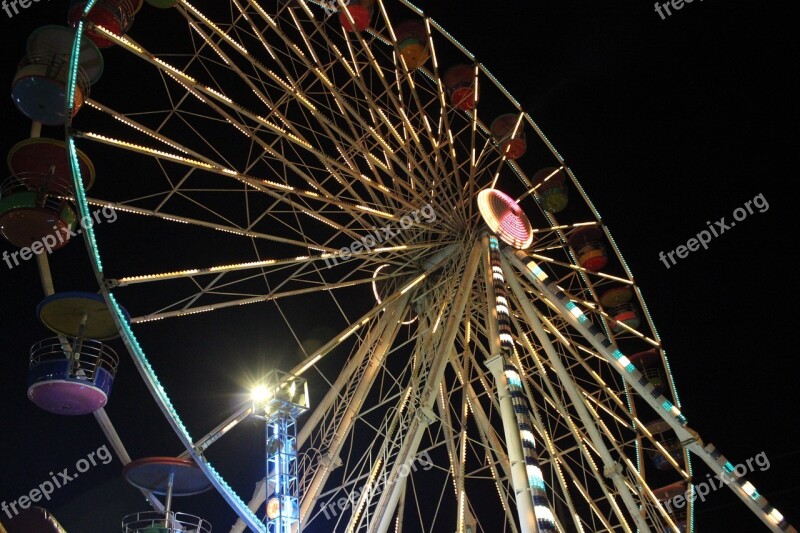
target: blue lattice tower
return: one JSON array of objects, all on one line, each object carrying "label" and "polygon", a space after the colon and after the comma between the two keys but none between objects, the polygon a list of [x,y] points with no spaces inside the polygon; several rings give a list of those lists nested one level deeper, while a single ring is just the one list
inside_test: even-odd
[{"label": "blue lattice tower", "polygon": [[305,379],[273,370],[267,377],[262,396],[255,401],[254,414],[266,421],[266,486],[268,497],[266,501],[266,532],[271,533],[286,533],[300,531],[299,498],[300,500],[297,464],[296,419],[309,408],[307,383]]}]

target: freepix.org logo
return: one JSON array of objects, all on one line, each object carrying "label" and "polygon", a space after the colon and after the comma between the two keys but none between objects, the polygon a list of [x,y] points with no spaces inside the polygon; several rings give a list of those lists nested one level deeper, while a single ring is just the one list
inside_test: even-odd
[{"label": "freepix.org logo", "polygon": [[29,260],[35,255],[39,255],[43,253],[50,254],[57,246],[62,244],[66,241],[83,233],[83,229],[102,223],[104,219],[107,223],[112,223],[117,220],[118,216],[115,210],[109,206],[105,206],[101,209],[98,209],[92,212],[91,215],[81,219],[80,223],[81,229],[53,226],[53,233],[45,235],[42,239],[11,253],[7,251],[2,251],[2,259],[10,270],[13,268],[20,265],[20,260],[25,261]]},{"label": "freepix.org logo", "polygon": [[751,215],[755,213],[753,206],[757,209],[759,213],[766,213],[769,209],[769,205],[762,192],[750,200],[746,201],[743,207],[737,207],[733,212],[733,217],[734,221],[726,222],[726,217],[722,217],[713,224],[709,221],[706,222],[708,230],[704,229],[697,233],[696,238],[692,237],[687,241],[686,245],[679,245],[677,248],[666,253],[663,251],[659,252],[659,258],[665,266],[668,269],[677,264],[676,255],[680,259],[686,258],[690,252],[696,251],[701,247],[706,250],[713,237],[718,237],[735,226],[737,222],[741,222]]},{"label": "freepix.org logo", "polygon": [[391,223],[379,228],[372,227],[373,233],[368,233],[359,239],[354,241],[348,246],[341,248],[334,256],[324,258],[325,265],[329,268],[334,265],[338,265],[340,261],[348,261],[352,256],[362,253],[369,253],[380,244],[384,244],[390,241],[404,230],[406,230],[423,221],[428,224],[433,223],[437,218],[436,212],[430,204],[426,204],[423,208],[414,210],[400,218],[399,223],[399,228]]},{"label": "freepix.org logo", "polygon": [[19,13],[21,9],[26,9],[32,5],[32,3],[37,3],[41,0],[2,0],[0,6],[10,18]]},{"label": "freepix.org logo", "polygon": [[26,494],[10,502],[1,501],[0,508],[9,519],[19,514],[20,510],[28,509],[33,504],[43,499],[49,501],[57,488],[61,488],[78,477],[80,473],[84,473],[94,466],[98,466],[98,461],[104,465],[109,464],[113,458],[105,443],[96,450],[89,453],[86,458],[79,459],[75,465],[76,473],[70,473],[68,466],[57,473],[49,472],[50,479],[39,484],[37,488],[33,488]]},{"label": "freepix.org logo", "polygon": [[771,464],[765,452],[762,451],[755,456],[747,459],[745,463],[740,463],[735,466],[731,473],[723,472],[712,477],[710,473],[706,475],[706,480],[696,483],[693,488],[686,491],[685,494],[680,494],[662,503],[667,512],[673,512],[673,506],[677,509],[681,509],[689,502],[693,502],[699,498],[701,502],[705,502],[707,495],[733,482],[742,477],[749,472],[754,472],[753,462],[756,464],[761,472],[769,469]]},{"label": "freepix.org logo", "polygon": [[[323,0],[321,4],[327,18],[337,12],[339,9],[338,0]],[[343,2],[346,7],[350,4],[350,0],[344,0]]]},{"label": "freepix.org logo", "polygon": [[[675,11],[682,9],[685,5],[693,2],[695,0],[672,0],[665,2],[655,2],[655,11],[661,18],[661,20],[664,20],[668,17],[672,16],[673,12],[670,8],[671,8]],[[664,13],[664,12],[666,12],[666,17]],[[704,0],[700,0],[701,2]]]},{"label": "freepix.org logo", "polygon": [[[371,488],[376,488],[372,485],[364,485],[353,490],[346,496],[339,497],[336,501],[330,500],[322,504],[321,509],[327,520],[338,515],[337,506],[339,511],[343,512],[352,506],[356,505],[362,495],[367,499],[370,495]],[[413,458],[407,463],[401,464],[398,470],[398,477],[396,481],[405,478],[420,467],[425,471],[430,470],[433,466],[432,459],[427,451],[423,451]]]}]

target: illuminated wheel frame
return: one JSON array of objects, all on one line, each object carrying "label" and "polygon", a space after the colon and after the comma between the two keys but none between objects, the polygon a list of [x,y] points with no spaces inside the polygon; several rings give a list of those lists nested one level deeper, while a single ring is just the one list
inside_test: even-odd
[{"label": "illuminated wheel frame", "polygon": [[[137,77],[138,91],[112,93],[103,101],[88,99],[69,125],[69,151],[108,152],[138,171],[136,184],[119,181],[105,197],[86,198],[77,164],[73,166],[79,209],[85,218],[93,207],[112,206],[126,218],[122,223],[86,229],[86,241],[98,280],[142,378],[183,445],[241,519],[232,530],[265,530],[262,522],[207,461],[211,451],[194,440],[178,413],[133,332],[169,334],[175,321],[190,329],[199,313],[215,312],[222,321],[241,305],[256,311],[268,301],[283,313],[283,300],[299,300],[306,310],[333,303],[339,314],[316,317],[339,332],[287,372],[314,378],[312,408],[298,433],[302,521],[307,530],[386,531],[402,523],[405,530],[535,531],[526,511],[535,510],[540,530],[617,530],[664,531],[677,526],[653,493],[661,486],[691,481],[690,450],[718,474],[732,465],[686,426],[667,360],[640,291],[607,229],[571,171],[528,114],[471,53],[411,3],[376,1],[370,27],[361,33],[344,30],[338,16],[327,17],[315,2],[241,0],[217,3],[218,12],[204,13],[184,0],[169,10],[149,13],[169,28],[174,49],[160,54],[157,43],[136,42],[136,26],[123,38],[95,27],[128,54],[115,62],[116,74]],[[508,241],[527,250],[506,249],[488,230],[504,228],[479,214],[476,198],[489,187],[517,193],[521,201],[504,204],[532,226]],[[525,159],[509,161],[488,130],[494,116],[481,116],[481,100],[518,115],[529,134]],[[597,296],[611,285],[632,287],[643,318],[640,329],[612,328]],[[542,167],[563,168],[569,177],[570,205],[556,216],[541,208],[530,177]],[[597,273],[580,268],[568,243],[571,233],[589,225],[603,231],[611,264]],[[418,69],[408,70],[392,28],[405,19],[424,20],[429,59]],[[458,110],[449,100],[441,79],[445,69],[456,62],[474,65],[474,109]],[[728,485],[774,531],[794,531],[749,483]],[[624,355],[656,348],[667,387],[656,389]],[[644,427],[659,416],[683,448],[678,460]],[[167,229],[152,235],[152,250],[137,248],[121,233],[154,221]],[[149,253],[161,259],[160,272],[125,272],[128,257]],[[163,250],[182,249],[185,238],[209,242],[207,254],[165,256]],[[393,280],[397,289],[377,304],[370,291],[378,278]],[[355,493],[359,495],[330,519],[324,505]],[[268,490],[261,483],[250,504],[262,514]],[[429,205],[436,215],[405,225],[406,217]],[[654,452],[670,464],[666,474],[647,462]],[[431,458],[431,468],[413,468],[421,454]],[[132,311],[131,326],[122,319],[119,301]],[[68,112],[73,109],[75,79],[69,79]],[[303,339],[305,331],[286,320],[295,339]],[[694,529],[690,501],[686,531]],[[76,43],[86,36],[81,22]]]}]

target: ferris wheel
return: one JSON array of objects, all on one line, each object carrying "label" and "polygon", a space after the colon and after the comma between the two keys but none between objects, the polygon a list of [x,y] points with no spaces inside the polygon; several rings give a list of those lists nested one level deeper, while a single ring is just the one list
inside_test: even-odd
[{"label": "ferris wheel", "polygon": [[[29,43],[29,57],[15,77],[14,102],[36,122],[67,125],[66,146],[43,140],[24,141],[8,157],[24,175],[9,185],[0,208],[3,235],[21,246],[43,240],[51,225],[82,230],[102,295],[57,292],[42,302],[40,318],[69,316],[69,327],[52,327],[59,337],[40,346],[32,371],[43,408],[92,412],[115,400],[111,389],[117,366],[117,355],[91,340],[120,334],[146,387],[187,451],[183,458],[134,460],[129,477],[150,496],[167,491],[159,476],[179,470],[184,495],[213,485],[240,518],[231,531],[421,531],[494,532],[575,531],[693,531],[694,498],[674,507],[664,503],[692,489],[692,458],[704,462],[773,531],[796,531],[712,444],[705,443],[684,416],[665,351],[638,286],[602,219],[562,157],[522,106],[469,50],[412,3],[401,0],[232,0],[199,7],[185,0],[111,0],[72,2],[70,23],[76,30],[44,28]],[[230,474],[211,465],[215,442],[237,438],[234,426],[256,409],[249,405],[226,420],[209,419],[198,440],[159,372],[158,347],[139,340],[178,331],[214,338],[203,316],[223,322],[249,313],[257,330],[266,306],[277,311],[291,337],[301,346],[310,324],[324,324],[331,334],[265,380],[258,401],[283,417],[267,419],[268,468],[251,495],[231,488]],[[57,389],[49,386],[42,346],[50,358],[65,351],[71,361],[92,345],[96,354],[80,372],[65,368]],[[57,69],[66,35],[72,36],[69,68]],[[65,151],[69,162],[37,168],[31,161],[54,161]],[[113,224],[97,215],[112,212],[121,219]],[[208,376],[189,377],[201,391]],[[103,48],[115,54],[103,67]],[[61,170],[70,167],[71,185]]]}]

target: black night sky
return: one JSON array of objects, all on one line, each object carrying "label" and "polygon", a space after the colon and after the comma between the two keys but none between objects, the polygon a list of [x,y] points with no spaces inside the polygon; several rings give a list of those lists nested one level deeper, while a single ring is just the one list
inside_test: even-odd
[{"label": "black night sky", "polygon": [[[800,442],[797,331],[795,171],[789,165],[797,150],[795,71],[799,63],[795,8],[788,3],[693,1],[663,20],[649,2],[532,2],[417,2],[419,6],[476,55],[523,105],[565,158],[610,229],[638,283],[669,355],[685,415],[706,442],[713,442],[735,464],[765,452],[770,468],[752,473],[748,479],[796,526],[800,525]],[[12,269],[0,261],[2,371],[0,375],[0,501],[11,501],[107,442],[93,417],[62,418],[40,410],[25,397],[29,345],[50,334],[38,323],[34,311],[43,294],[34,260]],[[241,353],[280,349],[291,344],[268,329],[247,340],[221,313],[208,325],[217,329],[212,348],[178,328],[167,338],[146,340],[161,343],[161,353],[183,352],[181,361],[213,349],[218,358],[175,369],[167,383],[202,412],[226,416],[234,404],[232,380],[244,355],[229,366],[220,362],[228,351]],[[55,493],[48,507],[71,533],[117,532],[122,516],[148,507],[139,493],[124,483],[117,458],[99,465]],[[179,454],[181,449],[167,431],[120,341],[116,343],[123,362],[107,410],[133,457]],[[66,0],[41,0],[10,18],[0,10],[0,30],[5,44],[1,86],[9,89],[29,32],[43,24],[65,24]],[[766,529],[730,491],[719,490],[695,509],[698,532],[754,532]],[[761,194],[770,207],[752,215],[668,269],[659,259],[659,252],[671,252],[703,229]],[[58,288],[96,291],[82,243],[74,243],[51,258]],[[198,497],[179,500],[180,509],[204,516],[218,532],[227,531],[235,516],[213,491]],[[240,471],[263,469],[258,423],[252,422],[228,449]],[[3,106],[2,153],[29,134],[30,123],[6,96]],[[158,31],[159,11],[145,4],[130,33]],[[208,389],[181,390],[181,375],[205,375]],[[155,272],[159,257],[131,259],[138,269]],[[107,53],[105,77],[124,76],[113,68],[114,49]],[[287,368],[295,361],[286,355],[271,355],[269,361]],[[60,138],[64,131],[52,126],[42,134]],[[698,477],[708,471],[695,460]],[[3,239],[0,251],[16,249]],[[230,314],[232,323],[249,315]],[[307,317],[312,330],[317,317]],[[99,174],[98,181],[115,178]]]}]

